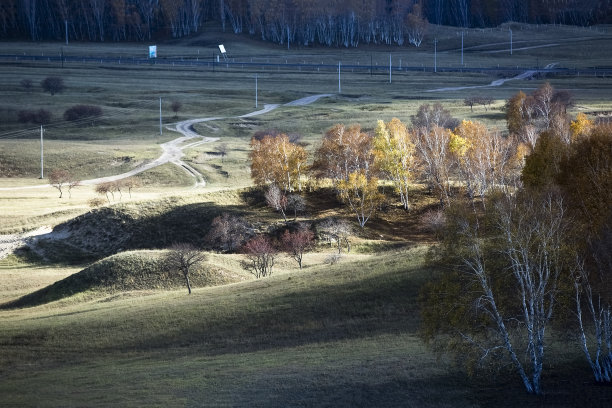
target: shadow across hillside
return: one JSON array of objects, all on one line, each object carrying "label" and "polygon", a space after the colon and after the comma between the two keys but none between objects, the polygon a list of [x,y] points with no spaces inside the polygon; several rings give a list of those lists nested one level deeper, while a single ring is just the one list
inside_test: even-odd
[{"label": "shadow across hillside", "polygon": [[55,227],[52,234],[40,237],[36,243],[48,261],[56,263],[77,264],[95,261],[123,251],[142,249],[161,249],[176,243],[188,243],[202,249],[207,248],[204,238],[209,231],[213,219],[224,212],[239,215],[244,212],[244,207],[236,206],[220,206],[211,202],[176,204],[167,199],[163,201],[105,207],[91,211]]}]

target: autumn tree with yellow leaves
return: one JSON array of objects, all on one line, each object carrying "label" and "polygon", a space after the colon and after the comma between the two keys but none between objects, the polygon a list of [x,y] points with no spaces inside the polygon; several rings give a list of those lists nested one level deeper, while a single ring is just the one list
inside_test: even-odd
[{"label": "autumn tree with yellow leaves", "polygon": [[303,147],[290,142],[289,137],[285,134],[280,134],[275,136],[267,135],[260,139],[254,138],[251,141],[251,176],[257,185],[261,185],[276,184],[280,188],[286,192],[291,192],[295,190],[301,191],[302,184],[302,178],[307,160],[307,153]]},{"label": "autumn tree with yellow leaves", "polygon": [[316,177],[330,179],[336,185],[341,181],[346,181],[351,173],[363,171],[368,172],[373,162],[373,158],[371,146],[372,142],[372,137],[363,131],[360,125],[354,125],[346,126],[342,124],[336,124],[326,132],[320,146],[315,153],[315,158],[312,169]]},{"label": "autumn tree with yellow leaves", "polygon": [[449,150],[449,145],[451,134],[449,129],[434,125],[429,132],[424,128],[419,128],[416,134],[415,143],[418,160],[423,175],[427,181],[431,190],[439,195],[440,203],[449,203],[451,194],[450,187],[450,174],[451,154]]},{"label": "autumn tree with yellow leaves", "polygon": [[354,213],[361,228],[363,228],[367,222],[376,211],[384,197],[378,190],[378,179],[367,174],[365,170],[350,173],[347,180],[341,180],[338,184],[339,195],[342,201],[348,205]]},{"label": "autumn tree with yellow leaves", "polygon": [[570,128],[572,141],[576,141],[578,139],[586,137],[590,135],[594,128],[594,124],[584,113],[580,112],[577,115],[575,120],[570,123]]},{"label": "autumn tree with yellow leaves", "polygon": [[373,147],[374,163],[377,170],[387,178],[392,181],[396,189],[399,193],[401,203],[406,210],[410,209],[409,202],[409,190],[411,182],[414,178],[416,162],[415,155],[416,148],[412,140],[412,136],[406,126],[398,118],[394,118],[386,124],[381,120],[378,121],[373,142]]},{"label": "autumn tree with yellow leaves", "polygon": [[509,181],[513,179],[510,173],[512,161],[516,154],[516,147],[512,137],[503,137],[498,131],[491,131],[482,123],[475,121],[468,121],[464,120],[451,135],[449,143],[449,149],[455,160],[461,176],[465,184],[468,196],[472,199],[476,196],[484,196],[486,192],[494,188],[506,189]]}]

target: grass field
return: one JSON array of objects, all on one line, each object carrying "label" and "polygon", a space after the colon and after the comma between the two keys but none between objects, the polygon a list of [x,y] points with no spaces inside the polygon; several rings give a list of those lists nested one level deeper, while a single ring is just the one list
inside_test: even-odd
[{"label": "grass field", "polygon": [[436,358],[418,337],[417,291],[430,272],[423,265],[423,247],[388,255],[377,255],[328,267],[311,266],[300,273],[280,273],[269,279],[195,290],[190,297],[182,290],[158,292],[126,292],[92,300],[82,297],[46,306],[2,312],[2,402],[8,406],[105,406],[112,405],[167,406],[490,406],[606,406],[611,391],[574,378],[588,375],[577,349],[556,349],[544,380],[546,396],[537,398],[525,395],[513,373],[503,371],[491,377],[468,378],[448,360]]},{"label": "grass field", "polygon": [[[4,97],[0,105],[0,184],[7,183],[6,177],[35,177],[39,175],[40,127],[17,122],[17,111],[45,109],[53,114],[52,122],[45,127],[44,139],[48,141],[45,157],[47,169],[65,167],[74,169],[84,178],[94,178],[132,167],[157,155],[156,145],[174,138],[176,134],[167,130],[159,134],[159,101],[161,97],[163,123],[169,125],[177,120],[200,117],[227,117],[198,127],[202,134],[237,141],[236,149],[243,147],[253,131],[272,127],[302,134],[313,144],[327,128],[337,122],[360,123],[367,129],[374,128],[376,120],[397,117],[407,122],[421,103],[443,102],[456,117],[477,119],[503,130],[505,126],[502,109],[505,100],[519,90],[531,91],[548,79],[557,89],[571,90],[577,103],[572,111],[605,112],[612,110],[609,101],[611,82],[607,77],[551,77],[528,81],[510,81],[499,87],[468,89],[444,92],[425,92],[433,89],[462,86],[483,86],[500,77],[477,73],[442,73],[399,71],[399,65],[433,67],[432,44],[426,41],[422,47],[367,47],[355,49],[284,48],[260,43],[247,37],[206,33],[199,37],[177,43],[160,44],[160,58],[206,59],[212,56],[218,42],[225,42],[232,61],[283,63],[336,64],[340,60],[347,65],[387,67],[390,54],[395,70],[390,84],[388,71],[343,70],[341,82],[342,93],[307,108],[284,107],[264,116],[245,119],[235,117],[255,110],[254,74],[258,75],[258,101],[260,106],[266,103],[285,103],[315,93],[338,93],[338,76],[336,71],[321,70],[299,71],[294,68],[249,68],[217,66],[189,67],[150,65],[71,63],[62,68],[58,63],[1,61],[0,88]],[[553,63],[562,68],[607,66],[612,49],[608,27],[593,29],[523,26],[517,25],[513,27],[515,51],[509,55],[508,26],[491,30],[467,30],[465,37],[464,66],[535,68]],[[140,56],[147,48],[141,44],[72,44],[1,43],[0,50],[3,54],[48,54],[116,56]],[[438,38],[438,66],[460,66],[460,37],[457,30],[439,26],[430,33]],[[63,111],[76,104],[91,104],[102,106],[103,116],[92,123],[72,124],[62,119]],[[67,88],[63,93],[52,96],[41,92],[38,83],[49,75],[62,76]],[[485,95],[496,100],[490,111],[477,106],[473,112],[462,103],[468,95]],[[174,100],[183,103],[176,118],[169,106]],[[33,89],[25,89],[19,84],[24,78],[33,81]],[[533,48],[544,44],[552,47]]]},{"label": "grass field", "polygon": [[[287,256],[280,256],[271,278],[257,280],[240,268],[241,255],[210,253],[205,267],[216,272],[216,281],[197,281],[191,297],[177,282],[157,286],[144,278],[130,279],[129,273],[146,275],[140,261],[155,260],[173,240],[186,239],[200,245],[213,216],[225,211],[242,215],[262,231],[282,229],[282,219],[253,197],[247,156],[253,132],[272,128],[299,134],[311,153],[327,128],[337,123],[358,124],[371,131],[379,119],[399,118],[408,123],[420,104],[440,102],[458,118],[476,119],[505,131],[503,102],[519,90],[530,91],[549,80],[556,89],[569,89],[576,99],[571,112],[612,112],[612,78],[552,76],[525,81],[510,81],[501,86],[438,92],[425,92],[442,87],[483,86],[510,73],[438,73],[395,70],[390,84],[388,71],[343,70],[338,94],[338,72],[277,67],[253,69],[221,64],[200,67],[86,63],[0,61],[0,234],[18,233],[44,226],[70,228],[74,239],[47,244],[48,260],[26,250],[0,260],[0,305],[30,295],[36,301],[0,310],[0,405],[12,407],[205,406],[255,406],[574,407],[581,406],[608,407],[612,402],[612,388],[594,385],[576,340],[551,330],[543,380],[544,396],[526,395],[515,372],[508,368],[468,376],[456,362],[434,352],[420,338],[418,294],[422,284],[436,274],[425,258],[434,236],[423,224],[422,215],[438,201],[421,186],[414,186],[415,209],[408,214],[393,204],[352,238],[353,250],[332,266],[325,259],[336,250],[323,242],[305,257],[303,271]],[[220,42],[226,45],[232,62],[335,64],[386,67],[391,56],[394,65],[432,67],[435,35],[438,67],[460,67],[461,31],[447,27],[434,27],[421,48],[364,46],[357,49],[286,48],[207,29],[198,37],[158,44],[160,58],[211,60]],[[541,67],[553,62],[564,68],[609,67],[612,56],[611,27],[582,28],[512,25],[494,29],[465,31],[464,58],[466,67]],[[40,128],[17,122],[17,111],[45,109],[53,113],[52,123],[45,127],[45,172],[66,167],[83,180],[122,173],[159,156],[160,144],[179,136],[170,130],[175,121],[196,118],[223,117],[195,125],[197,132],[220,140],[185,150],[185,161],[205,175],[206,188],[193,188],[193,178],[171,162],[137,175],[143,185],[92,212],[89,201],[97,196],[92,186],[79,186],[61,200],[55,188],[5,189],[47,184],[40,176]],[[0,54],[109,56],[125,58],[146,55],[146,44],[0,43]],[[350,213],[338,210],[334,195],[323,189],[305,194],[309,206],[302,220],[318,220],[331,215],[352,219]],[[104,111],[102,118],[76,125],[62,120],[63,111],[76,104],[98,104]],[[281,104],[323,92],[333,95],[305,107],[282,106],[262,116],[238,118],[270,103]],[[62,76],[68,88],[59,95],[42,94],[38,82],[49,75]],[[463,99],[470,95],[487,95],[496,101],[490,108],[464,106]],[[118,269],[126,274],[109,283],[101,278]],[[223,159],[215,149],[221,143],[228,144],[229,153]],[[172,100],[183,103],[176,118],[170,108]],[[163,135],[159,130],[159,98],[162,102]],[[56,300],[36,292],[51,287]],[[35,86],[28,91],[19,84],[29,78]],[[255,104],[254,74],[258,78],[258,108]],[[513,55],[509,51],[509,27],[513,30]],[[59,289],[50,285],[63,279],[66,284]]]}]

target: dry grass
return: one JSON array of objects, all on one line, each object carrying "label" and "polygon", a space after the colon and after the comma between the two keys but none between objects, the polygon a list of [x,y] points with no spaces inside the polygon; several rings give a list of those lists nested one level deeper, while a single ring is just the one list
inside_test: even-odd
[{"label": "dry grass", "polygon": [[[433,272],[424,265],[424,254],[434,235],[422,218],[435,204],[434,198],[416,188],[414,210],[407,214],[392,203],[354,237],[354,250],[334,266],[323,263],[333,249],[323,245],[305,257],[303,271],[290,258],[280,257],[273,277],[210,288],[196,288],[190,297],[183,289],[127,291],[106,294],[93,290],[35,307],[6,311],[0,313],[0,393],[6,406],[420,406],[429,407],[516,406],[535,407],[608,406],[612,398],[609,387],[594,387],[579,351],[570,340],[555,341],[544,378],[545,397],[527,397],[514,373],[503,370],[493,377],[468,379],[445,359],[438,359],[419,338],[418,290]],[[440,74],[394,71],[392,84],[388,84],[388,75],[343,71],[342,94],[304,108],[282,107],[268,115],[244,120],[233,117],[254,110],[253,70],[217,66],[215,72],[205,68],[85,64],[77,63],[61,68],[52,62],[20,64],[1,61],[0,89],[6,97],[0,104],[0,161],[11,164],[1,173],[0,187],[43,183],[36,179],[37,129],[14,140],[7,132],[24,129],[15,120],[15,111],[24,107],[51,109],[56,118],[73,103],[102,104],[106,115],[96,126],[78,127],[59,123],[48,128],[48,163],[68,163],[84,177],[97,177],[127,168],[156,154],[157,144],[175,137],[173,132],[158,133],[158,97],[184,103],[178,119],[224,115],[227,119],[197,125],[203,135],[221,137],[231,150],[222,164],[212,144],[188,150],[186,159],[204,173],[209,183],[205,190],[192,190],[190,178],[170,164],[139,176],[147,185],[112,206],[179,214],[181,205],[194,211],[203,203],[243,211],[247,218],[264,226],[282,226],[279,216],[235,188],[250,185],[246,158],[251,132],[268,128],[301,133],[312,152],[324,130],[335,123],[361,123],[365,129],[373,128],[376,120],[397,117],[407,122],[420,103],[443,102],[458,118],[473,118],[503,129],[502,102],[520,89],[533,89],[545,81],[509,82],[501,87],[433,94],[423,91],[446,86],[483,85],[498,77],[470,73]],[[505,49],[508,26],[495,30],[468,30],[465,59],[467,66],[531,66],[557,62],[566,67],[608,65],[611,43],[609,34],[587,29],[513,26],[515,54],[485,52]],[[343,50],[296,48],[289,50],[234,35],[205,36],[159,45],[161,57],[207,58],[221,39],[234,58],[293,63],[301,61],[386,66],[389,57],[408,65],[432,66],[433,43],[427,41],[422,48],[372,47]],[[57,224],[89,211],[87,201],[96,196],[91,187],[78,187],[71,198],[59,200],[53,188],[3,191],[0,197],[0,232],[13,232]],[[285,103],[309,94],[337,92],[337,72],[259,71],[259,103]],[[0,265],[0,302],[9,301],[71,275],[83,268],[47,265],[37,259],[11,258]],[[612,110],[609,78],[552,78],[548,78],[556,88],[572,90],[579,102],[574,110]],[[127,44],[72,44],[63,51],[70,55],[145,55],[146,46]],[[442,27],[437,30],[439,66],[458,66],[460,38],[458,30]],[[352,215],[337,209],[338,202],[330,191],[308,194],[308,219]],[[66,78],[67,92],[53,97],[19,88],[20,79],[30,78],[36,83],[51,73]],[[211,254],[210,264],[249,279],[240,268],[241,255]],[[464,96],[485,92],[497,101],[488,112],[463,106]],[[50,44],[3,43],[3,52],[54,53]],[[168,106],[164,104],[164,123],[173,122]],[[518,50],[554,42],[560,46]],[[112,166],[122,156],[135,159]],[[473,48],[485,42],[495,44],[483,49]],[[205,231],[188,231],[193,236],[203,236]]]}]

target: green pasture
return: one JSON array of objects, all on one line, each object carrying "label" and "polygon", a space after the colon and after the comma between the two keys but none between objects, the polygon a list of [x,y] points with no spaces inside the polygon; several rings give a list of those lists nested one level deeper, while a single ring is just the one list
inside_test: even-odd
[{"label": "green pasture", "polygon": [[[520,90],[531,91],[548,80],[557,88],[570,90],[577,101],[573,111],[606,112],[611,110],[609,99],[612,83],[609,78],[552,76],[526,81],[509,81],[501,86],[428,92],[437,89],[488,85],[494,80],[513,76],[517,72],[474,73],[470,72],[438,73],[400,70],[400,66],[433,67],[433,37],[437,38],[437,67],[460,67],[461,32],[454,28],[433,26],[421,48],[374,46],[333,49],[294,46],[289,49],[260,42],[250,37],[221,34],[209,28],[195,38],[158,44],[160,58],[180,58],[186,60],[211,61],[219,43],[226,44],[231,62],[253,62],[281,64],[273,67],[253,67],[220,63],[197,67],[150,64],[137,65],[88,62],[25,62],[3,60],[0,64],[0,90],[4,96],[0,102],[0,183],[8,183],[6,177],[30,178],[39,176],[40,126],[17,122],[18,111],[45,109],[52,113],[52,122],[45,127],[47,169],[67,167],[83,178],[94,178],[120,172],[158,155],[157,145],[176,137],[170,130],[173,122],[190,118],[218,117],[223,118],[195,126],[202,135],[217,137],[229,144],[240,161],[252,132],[270,127],[301,134],[313,145],[324,131],[335,123],[360,123],[366,130],[374,128],[377,119],[399,118],[408,122],[420,104],[442,102],[457,118],[476,119],[505,131],[502,108],[505,100]],[[564,68],[606,66],[612,53],[609,27],[583,28],[512,25],[491,29],[464,30],[464,67],[518,67],[526,69],[553,63]],[[146,56],[146,44],[20,43],[0,43],[0,53],[7,54],[89,56],[132,58]],[[214,144],[199,147],[191,159],[207,177],[211,189],[244,184],[244,165],[228,163],[221,167],[208,152],[214,150]],[[281,107],[268,114],[250,118],[236,118],[255,110],[255,74],[258,82],[257,99],[259,110],[267,103],[282,104],[313,94],[329,93],[335,95],[307,107]],[[73,124],[62,119],[63,111],[77,104],[99,105],[103,110],[102,117]],[[52,96],[42,92],[38,83],[47,76],[59,76],[64,79],[66,91]],[[342,68],[339,93],[337,69],[297,68],[290,64],[332,64],[385,68],[371,71]],[[490,96],[495,102],[487,111],[480,105],[472,111],[463,104],[463,98],[473,95]],[[20,84],[23,79],[32,80],[33,88],[25,89]],[[174,100],[183,104],[176,114],[170,109]],[[509,52],[509,29],[513,32],[513,54]],[[389,79],[389,56],[394,68]],[[162,128],[160,133],[160,97],[161,103]]]},{"label": "green pasture", "polygon": [[[418,248],[353,260],[350,256],[336,266],[311,266],[300,272],[279,272],[266,280],[254,280],[217,287],[197,288],[190,297],[183,290],[121,292],[100,297],[82,296],[37,307],[3,311],[0,318],[3,329],[0,335],[3,404],[10,406],[100,406],[119,405],[176,406],[413,406],[434,407],[515,406],[575,406],[581,403],[602,407],[610,396],[608,389],[587,383],[588,371],[571,339],[556,342],[551,351],[544,381],[545,397],[527,397],[513,372],[501,372],[469,378],[446,358],[437,358],[418,337],[419,314],[416,301],[418,289],[432,272],[424,265],[425,248]],[[0,268],[4,278],[8,271]]]},{"label": "green pasture", "polygon": [[[434,238],[421,217],[438,202],[423,186],[414,185],[414,209],[408,214],[392,203],[352,237],[353,250],[332,266],[326,259],[336,250],[324,241],[304,257],[304,270],[285,255],[279,257],[272,277],[256,280],[241,268],[242,255],[209,252],[204,269],[213,273],[198,280],[190,297],[178,278],[152,284],[147,262],[156,260],[173,241],[190,241],[201,247],[213,217],[225,211],[245,217],[259,231],[276,232],[286,226],[279,215],[264,205],[260,192],[250,189],[249,142],[254,132],[267,129],[299,134],[311,154],[327,129],[337,123],[360,124],[366,132],[374,129],[377,120],[397,117],[407,123],[421,104],[441,102],[458,119],[476,119],[505,132],[504,101],[520,90],[532,91],[548,80],[555,88],[569,90],[576,100],[569,113],[607,114],[612,111],[612,79],[605,77],[552,75],[485,88],[492,81],[516,75],[508,71],[432,73],[435,37],[438,67],[461,67],[461,30],[432,26],[422,47],[366,46],[354,49],[273,45],[207,28],[197,37],[157,44],[159,57],[211,61],[223,42],[232,62],[262,62],[287,66],[257,68],[219,64],[197,67],[76,62],[25,62],[0,60],[0,230],[0,234],[18,233],[45,226],[72,231],[70,238],[40,242],[48,257],[24,249],[0,262],[0,406],[78,407],[139,406],[290,406],[539,407],[610,406],[612,389],[594,385],[577,341],[556,328],[550,332],[541,398],[526,395],[515,372],[507,367],[470,376],[446,356],[433,353],[419,335],[418,291],[437,272],[427,263],[427,251]],[[553,63],[569,69],[609,66],[612,53],[612,27],[581,28],[509,24],[493,29],[464,30],[464,67],[534,68]],[[40,127],[17,122],[17,111],[50,110],[53,121],[44,127],[45,174],[55,168],[69,169],[81,180],[123,173],[160,156],[160,144],[180,136],[172,130],[174,122],[188,119],[218,117],[193,126],[199,134],[220,139],[184,150],[184,161],[205,175],[206,187],[194,188],[194,178],[172,163],[138,174],[139,188],[113,196],[100,207],[92,208],[91,199],[98,197],[93,186],[79,186],[63,198],[40,177]],[[0,54],[145,57],[148,44],[111,44],[2,42]],[[308,206],[300,220],[318,220],[330,216],[354,219],[327,188],[304,192]],[[103,116],[76,124],[62,120],[63,111],[76,104],[100,105]],[[47,76],[62,76],[67,90],[52,96],[42,92],[38,83]],[[289,64],[332,64],[342,63],[340,93],[336,69],[300,69]],[[464,97],[486,95],[495,101],[489,108],[464,106]],[[307,106],[282,106],[303,97],[323,93],[332,95]],[[390,84],[388,70],[351,70],[348,65],[388,67],[390,55],[394,68]],[[239,118],[267,104],[282,105],[263,115]],[[7,303],[28,296],[19,308],[6,308]],[[400,71],[401,66],[422,66],[424,71]],[[174,100],[183,104],[176,117],[170,106]],[[34,82],[31,90],[19,85],[24,78]],[[225,142],[228,154],[222,158],[217,147]],[[509,49],[509,29],[513,35],[513,54]],[[481,88],[428,91],[469,86]],[[162,135],[159,121],[160,97],[162,110]],[[259,91],[255,107],[255,74]]]}]

